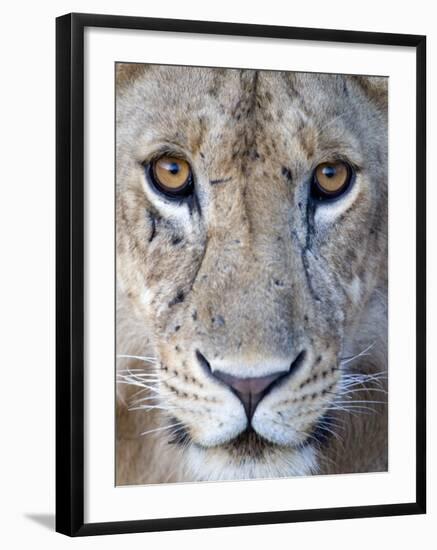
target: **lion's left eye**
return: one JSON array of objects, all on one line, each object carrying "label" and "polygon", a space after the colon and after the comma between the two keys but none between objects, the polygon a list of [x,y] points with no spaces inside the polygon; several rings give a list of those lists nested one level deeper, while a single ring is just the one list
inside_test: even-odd
[{"label": "lion's left eye", "polygon": [[353,174],[351,166],[345,162],[341,161],[337,161],[333,162],[327,162],[319,164],[314,171],[311,192],[313,197],[319,200],[336,198],[345,192],[349,187]]},{"label": "lion's left eye", "polygon": [[165,155],[153,161],[150,166],[150,178],[156,189],[170,197],[184,197],[190,194],[193,190],[193,178],[190,164],[185,160],[175,157]]}]

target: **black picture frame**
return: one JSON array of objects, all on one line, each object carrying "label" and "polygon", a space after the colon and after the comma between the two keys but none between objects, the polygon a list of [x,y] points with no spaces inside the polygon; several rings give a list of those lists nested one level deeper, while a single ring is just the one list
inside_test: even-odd
[{"label": "black picture frame", "polygon": [[[68,14],[56,19],[56,178],[57,182],[56,261],[57,278],[56,303],[56,530],[70,536],[77,536],[248,525],[416,514],[426,513],[426,384],[425,373],[426,351],[426,210],[425,206],[426,144],[426,36],[244,24],[87,14]],[[336,508],[155,519],[101,523],[84,523],[84,200],[84,31],[85,27],[97,27],[152,30],[173,32],[305,40],[409,47],[415,49],[417,63],[416,86],[416,188],[417,197],[416,288],[417,307],[416,312],[417,340],[416,371],[417,382],[416,399],[416,498],[414,502]]]}]

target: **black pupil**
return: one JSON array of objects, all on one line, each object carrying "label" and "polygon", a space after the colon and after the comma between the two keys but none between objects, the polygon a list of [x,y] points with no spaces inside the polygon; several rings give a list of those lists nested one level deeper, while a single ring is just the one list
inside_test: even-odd
[{"label": "black pupil", "polygon": [[336,175],[336,171],[335,167],[331,166],[325,166],[322,170],[323,173],[325,177],[331,178]]},{"label": "black pupil", "polygon": [[170,163],[168,168],[169,172],[173,175],[177,175],[179,173],[180,169],[180,167],[178,163],[172,162],[174,163]]}]

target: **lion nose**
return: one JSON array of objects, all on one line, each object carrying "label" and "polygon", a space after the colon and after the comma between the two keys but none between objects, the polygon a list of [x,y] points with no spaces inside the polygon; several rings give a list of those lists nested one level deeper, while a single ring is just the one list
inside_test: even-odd
[{"label": "lion nose", "polygon": [[206,375],[211,376],[227,386],[238,396],[244,407],[248,420],[251,420],[258,404],[272,389],[280,380],[293,375],[304,361],[307,352],[303,349],[290,364],[288,361],[281,360],[277,366],[280,367],[277,372],[272,372],[267,375],[256,377],[252,377],[236,376],[219,369],[212,369],[210,364],[204,355],[198,350],[196,350],[196,356]]},{"label": "lion nose", "polygon": [[276,372],[266,376],[246,378],[235,377],[227,373],[219,371],[214,371],[213,375],[222,382],[231,388],[239,398],[243,405],[248,419],[251,420],[257,406],[263,397],[270,391],[277,380],[287,375],[289,371]]}]

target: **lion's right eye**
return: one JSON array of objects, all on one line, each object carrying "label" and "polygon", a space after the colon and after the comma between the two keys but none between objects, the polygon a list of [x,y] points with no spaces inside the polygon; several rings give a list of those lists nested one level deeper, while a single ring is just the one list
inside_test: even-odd
[{"label": "lion's right eye", "polygon": [[189,163],[182,159],[175,157],[165,155],[155,160],[150,164],[149,175],[152,182],[156,189],[171,198],[178,198],[185,197],[191,194],[193,190],[193,174]]},{"label": "lion's right eye", "polygon": [[318,200],[323,200],[336,198],[346,192],[349,187],[352,180],[353,172],[351,166],[345,162],[341,161],[337,161],[333,162],[325,162],[318,165],[314,171],[313,175],[313,179],[311,192],[313,197]]}]

